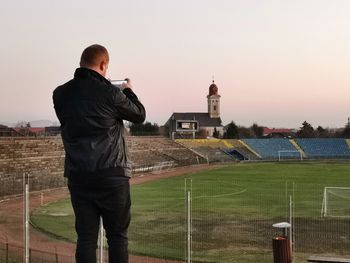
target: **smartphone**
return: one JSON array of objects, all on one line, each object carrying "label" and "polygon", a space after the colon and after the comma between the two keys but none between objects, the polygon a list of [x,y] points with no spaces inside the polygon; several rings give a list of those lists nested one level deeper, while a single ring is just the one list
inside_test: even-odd
[{"label": "smartphone", "polygon": [[125,80],[112,80],[110,81],[113,86],[120,88],[122,88],[122,85],[127,83],[127,81]]}]

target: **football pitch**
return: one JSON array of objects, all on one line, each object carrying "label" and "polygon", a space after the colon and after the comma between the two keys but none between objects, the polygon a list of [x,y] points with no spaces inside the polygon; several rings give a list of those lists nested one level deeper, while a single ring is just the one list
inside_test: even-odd
[{"label": "football pitch", "polygon": [[[292,213],[295,262],[306,262],[306,258],[311,255],[319,255],[350,256],[350,196],[346,195],[339,196],[339,202],[335,202],[337,216],[329,217],[321,217],[324,187],[350,187],[350,162],[300,162],[286,163],[240,163],[209,170],[132,186],[132,220],[129,230],[129,249],[132,254],[144,255],[161,258],[184,260],[186,256],[187,242],[188,213],[185,195],[185,178],[192,180],[191,224],[192,230],[192,262],[234,262],[241,263],[272,262],[272,238],[281,232],[271,226],[274,223],[285,221],[289,222]],[[32,213],[31,220],[36,227],[57,238],[75,241],[74,216],[69,199],[64,199],[41,207]]]}]

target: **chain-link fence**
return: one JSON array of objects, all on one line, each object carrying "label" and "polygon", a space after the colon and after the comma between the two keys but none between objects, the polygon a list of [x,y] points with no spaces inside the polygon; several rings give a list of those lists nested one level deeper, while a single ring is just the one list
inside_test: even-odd
[{"label": "chain-link fence", "polygon": [[[292,255],[295,263],[306,262],[310,255],[320,255],[350,258],[350,207],[346,201],[349,197],[348,192],[333,192],[340,201],[328,203],[329,209],[336,209],[337,213],[328,213],[326,217],[322,211],[324,204],[325,187],[341,187],[350,186],[349,172],[350,163],[250,163],[238,164],[188,175],[175,177],[132,186],[132,219],[129,231],[129,246],[130,254],[140,256],[130,262],[158,262],[151,259],[156,258],[165,262],[170,260],[187,261],[190,255],[191,262],[273,263],[272,239],[282,234],[281,230],[271,227],[274,223],[289,222],[292,228],[288,235],[292,242]],[[49,225],[45,230],[55,235],[64,235],[69,222],[71,227],[67,232],[74,233],[74,217],[72,212],[63,213],[70,203],[68,198],[66,203],[61,202],[43,207],[42,213],[32,214],[40,220],[40,215],[46,219],[51,217],[55,225]],[[30,255],[32,262],[74,262],[74,257],[61,255],[55,251],[41,251],[32,249]],[[0,262],[22,262],[22,248],[11,245],[0,244]],[[185,178],[190,179],[193,187],[185,184]]]},{"label": "chain-link fence", "polygon": [[[350,207],[341,201],[337,211],[342,210],[342,216],[323,217],[321,213],[325,186],[339,186],[350,185],[350,180],[344,175],[349,164],[281,164],[271,163],[265,164],[239,165],[189,176],[192,181],[191,196],[184,194],[184,177],[175,178],[133,187],[133,221],[130,228],[131,249],[133,253],[151,255],[162,258],[174,258],[187,261],[189,254],[192,262],[273,263],[272,238],[284,235],[283,230],[271,226],[276,223],[287,222],[291,224],[291,229],[287,233],[292,242],[292,256],[295,263],[306,262],[311,255],[319,255],[350,258]],[[190,208],[187,206],[190,198]]]},{"label": "chain-link fence", "polygon": [[[29,262],[32,263],[71,263],[76,261],[73,255],[68,255],[60,254],[56,252],[51,252],[43,251],[35,249],[29,249]],[[7,243],[0,243],[0,263],[16,263],[23,262],[24,249],[23,247]]]}]

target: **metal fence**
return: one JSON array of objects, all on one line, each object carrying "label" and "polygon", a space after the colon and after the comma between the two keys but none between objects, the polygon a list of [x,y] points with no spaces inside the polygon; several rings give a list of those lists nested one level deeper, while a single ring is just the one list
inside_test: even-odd
[{"label": "metal fence", "polygon": [[[130,254],[149,256],[152,263],[152,257],[165,260],[174,259],[195,262],[271,263],[273,259],[272,246],[272,238],[282,233],[271,226],[275,223],[286,221],[292,224],[291,238],[293,247],[293,258],[295,263],[305,262],[310,255],[332,255],[342,257],[350,257],[349,247],[350,243],[350,206],[349,201],[350,191],[334,193],[334,201],[329,203],[329,209],[334,208],[335,213],[325,217],[321,214],[326,186],[339,187],[350,186],[350,180],[348,174],[349,164],[345,163],[304,163],[272,163],[238,164],[220,169],[202,172],[198,175],[186,175],[191,181],[191,188],[184,177],[172,178],[151,183],[132,186],[132,220],[129,230],[129,244]],[[30,250],[30,262],[40,262],[57,263],[74,262],[74,255],[63,255],[56,251]],[[14,263],[23,261],[23,247],[7,243],[0,243],[0,262]],[[137,260],[132,262],[149,262]],[[56,213],[55,220],[59,221]]]},{"label": "metal fence", "polygon": [[[29,249],[29,262],[34,263],[71,263],[76,261],[73,255],[68,255],[60,254],[56,251],[54,252],[50,252],[34,249]],[[24,249],[23,246],[19,246],[7,243],[0,243],[0,263],[16,263],[23,262]]]},{"label": "metal fence", "polygon": [[[302,163],[298,166],[290,166],[289,169],[302,169],[300,174],[296,176],[289,176],[289,170],[280,170],[276,164],[266,164],[255,166],[242,166],[214,172],[207,175],[194,176],[190,194],[183,192],[184,186],[183,179],[165,180],[152,184],[134,186],[133,198],[134,204],[133,218],[130,228],[131,249],[133,253],[142,253],[162,258],[168,257],[181,259],[187,262],[200,262],[269,263],[273,262],[272,238],[283,235],[282,230],[273,227],[274,223],[291,222],[292,229],[288,234],[292,241],[293,263],[306,262],[309,256],[316,255],[344,257],[349,258],[350,223],[350,213],[349,194],[336,195],[341,200],[334,204],[337,209],[341,209],[342,214],[337,210],[336,216],[330,217],[320,217],[325,186],[330,185],[336,186],[350,184],[350,180],[338,175],[335,179],[332,173],[332,166],[326,166],[330,170],[322,173],[323,167],[315,173],[309,173]],[[270,166],[272,175],[268,173],[264,176],[259,170],[265,166]]]}]

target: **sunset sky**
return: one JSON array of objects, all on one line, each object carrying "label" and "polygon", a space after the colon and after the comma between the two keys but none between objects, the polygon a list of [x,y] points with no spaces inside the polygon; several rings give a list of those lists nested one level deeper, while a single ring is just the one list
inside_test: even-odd
[{"label": "sunset sky", "polygon": [[110,64],[109,77],[113,79],[128,77],[133,80],[134,90],[146,107],[148,121],[163,124],[173,112],[207,112],[207,91],[214,75],[221,97],[221,115],[224,125],[233,120],[236,124],[248,126],[254,122],[269,127],[299,128],[305,119],[315,127],[344,127],[350,112],[350,1],[346,0],[206,0],[132,0],[94,1],[0,0],[1,43],[0,48],[0,122],[10,122],[38,120],[56,120],[52,104],[52,90],[72,78],[82,51],[86,46],[96,43],[106,46],[110,53]]}]

